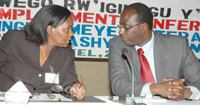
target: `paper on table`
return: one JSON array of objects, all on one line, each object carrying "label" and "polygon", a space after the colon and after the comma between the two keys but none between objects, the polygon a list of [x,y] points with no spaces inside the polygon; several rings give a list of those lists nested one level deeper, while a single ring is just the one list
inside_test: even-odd
[{"label": "paper on table", "polygon": [[31,95],[31,94],[23,83],[24,82],[19,81],[13,85],[5,94],[5,102],[9,105],[26,105],[29,100],[29,99]]}]

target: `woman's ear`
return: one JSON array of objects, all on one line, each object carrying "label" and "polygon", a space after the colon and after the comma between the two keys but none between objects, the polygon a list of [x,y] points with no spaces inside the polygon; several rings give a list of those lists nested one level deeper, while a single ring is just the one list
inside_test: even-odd
[{"label": "woman's ear", "polygon": [[52,30],[52,26],[50,25],[48,25],[47,29],[47,33],[50,34]]}]

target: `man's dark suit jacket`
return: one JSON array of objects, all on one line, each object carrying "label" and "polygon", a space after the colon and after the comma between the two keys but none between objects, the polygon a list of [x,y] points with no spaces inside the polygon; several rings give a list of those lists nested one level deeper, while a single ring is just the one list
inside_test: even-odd
[{"label": "man's dark suit jacket", "polygon": [[78,82],[78,80],[77,75],[74,69],[74,60],[75,56],[74,52],[71,48],[71,47],[64,48],[54,47],[50,53],[50,54],[47,60],[41,68],[40,63],[40,47],[35,45],[35,44],[29,42],[25,39],[25,35],[24,31],[14,30],[10,30],[5,34],[0,42],[0,91],[6,91],[18,80],[14,78],[16,77],[20,78],[24,83],[30,92],[34,92],[33,88],[37,88],[36,89],[37,92],[46,93],[51,91],[52,84],[45,83],[45,73],[49,73],[51,71],[49,67],[50,66],[54,67],[53,68],[55,73],[59,73],[60,76],[59,81],[62,86],[65,87],[74,83]]},{"label": "man's dark suit jacket", "polygon": [[[200,64],[198,60],[191,49],[188,45],[187,39],[183,37],[168,35],[159,34],[154,32],[155,37],[154,38],[154,60],[156,76],[157,83],[163,83],[165,78],[172,77],[178,79],[185,78],[188,85],[194,86],[195,87],[200,90]],[[131,72],[129,66],[127,62],[122,56],[122,49],[127,47],[128,51],[128,55],[131,60],[132,60],[135,77],[135,95],[139,96],[141,92],[143,87],[144,83],[141,82],[140,69],[140,62],[138,54],[134,46],[132,47],[126,46],[122,41],[121,36],[118,36],[110,40],[109,45],[109,72],[112,90],[115,95],[122,96],[130,95],[131,93],[131,79]]]}]

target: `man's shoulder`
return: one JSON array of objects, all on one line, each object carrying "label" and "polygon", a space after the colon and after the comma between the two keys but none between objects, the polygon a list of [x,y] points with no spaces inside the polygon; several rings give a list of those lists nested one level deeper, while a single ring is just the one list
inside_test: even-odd
[{"label": "man's shoulder", "polygon": [[155,36],[160,38],[160,39],[164,41],[165,40],[169,41],[169,42],[173,41],[177,41],[176,42],[181,40],[184,41],[188,38],[185,37],[176,35],[171,35],[159,33],[155,32],[155,34],[154,32]]},{"label": "man's shoulder", "polygon": [[110,41],[117,42],[123,41],[122,40],[120,35],[117,36],[112,38],[111,37]]}]

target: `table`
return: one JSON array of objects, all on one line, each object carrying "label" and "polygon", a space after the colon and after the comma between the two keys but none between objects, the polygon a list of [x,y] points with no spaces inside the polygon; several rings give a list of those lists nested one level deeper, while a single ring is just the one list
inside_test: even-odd
[{"label": "table", "polygon": [[[119,102],[119,98],[118,96],[114,96],[113,100],[109,100],[109,96],[92,96],[94,97],[104,101],[105,102],[71,102],[73,101],[63,102],[62,101],[60,102],[56,101],[52,102],[30,102],[26,105],[47,105],[45,104],[52,105],[122,105],[124,104]],[[157,97],[149,98],[144,98],[143,101],[145,103],[148,105],[200,105],[200,101],[196,101],[180,100],[182,101],[169,100],[155,96]],[[6,103],[4,102],[0,102],[0,105],[6,105]]]}]

